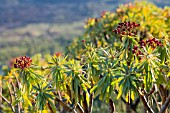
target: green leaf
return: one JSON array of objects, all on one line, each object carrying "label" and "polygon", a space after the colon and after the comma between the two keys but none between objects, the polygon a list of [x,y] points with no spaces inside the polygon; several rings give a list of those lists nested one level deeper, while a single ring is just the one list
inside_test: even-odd
[{"label": "green leaf", "polygon": [[161,51],[161,53],[160,57],[161,63],[164,63],[166,54],[166,49],[164,47]]},{"label": "green leaf", "polygon": [[45,92],[52,92],[56,90],[53,89],[49,89],[45,90]]},{"label": "green leaf", "polygon": [[89,107],[90,97],[90,96],[88,92],[86,92],[86,100]]},{"label": "green leaf", "polygon": [[[96,92],[94,93],[94,97],[97,97],[101,93],[102,90],[105,90],[103,88],[106,87],[107,84],[106,84],[107,82],[106,81],[108,81],[108,78],[111,78],[109,76],[106,76],[104,78],[102,78],[102,80],[101,80],[102,82],[99,83]],[[104,84],[105,84],[105,85]],[[104,85],[104,86],[103,85]]]},{"label": "green leaf", "polygon": [[105,98],[106,92],[108,85],[108,83],[106,83],[103,88],[101,92],[102,96],[101,95],[101,100]]},{"label": "green leaf", "polygon": [[86,87],[83,83],[80,85],[83,90],[83,91],[87,92],[87,88]]},{"label": "green leaf", "polygon": [[123,67],[126,73],[127,71],[128,73],[128,67],[124,64],[123,63]]},{"label": "green leaf", "polygon": [[102,89],[104,88],[102,87],[98,87],[95,93],[94,94],[94,98],[95,98],[100,94]]},{"label": "green leaf", "polygon": [[54,99],[52,95],[47,93],[43,93],[43,95],[47,98],[49,98],[53,100]]},{"label": "green leaf", "polygon": [[49,99],[46,100],[49,102],[49,103],[54,113],[56,112],[56,108],[53,102]]},{"label": "green leaf", "polygon": [[119,91],[117,97],[118,100],[121,96],[123,92],[123,85],[120,85],[119,87]]},{"label": "green leaf", "polygon": [[95,92],[98,87],[98,84],[96,85],[90,90],[90,94],[94,92]]},{"label": "green leaf", "polygon": [[155,83],[156,82],[154,70],[151,68],[151,73],[152,79]]},{"label": "green leaf", "polygon": [[110,87],[110,85],[109,85],[106,90],[107,93],[109,93]]},{"label": "green leaf", "polygon": [[115,84],[120,82],[123,78],[122,77],[118,78],[117,80],[115,80],[112,82],[111,83],[112,86],[115,85]]},{"label": "green leaf", "polygon": [[37,87],[33,85],[33,89],[35,89],[37,91],[41,90]]},{"label": "green leaf", "polygon": [[45,90],[52,84],[48,84],[42,89]]},{"label": "green leaf", "polygon": [[129,42],[129,38],[127,38],[127,41],[125,43],[125,49],[128,50]]},{"label": "green leaf", "polygon": [[123,86],[123,90],[122,92],[125,96],[130,88],[130,83],[129,78],[126,78],[123,84],[122,83]]},{"label": "green leaf", "polygon": [[95,64],[91,65],[97,70],[101,70],[100,69],[99,65],[93,65]]},{"label": "green leaf", "polygon": [[130,96],[131,94],[131,99],[134,100],[135,98],[135,96],[134,91],[131,91]]},{"label": "green leaf", "polygon": [[12,106],[14,106],[19,102],[21,101],[21,98],[16,100],[12,103]]},{"label": "green leaf", "polygon": [[137,72],[142,72],[144,68],[147,63],[146,59],[144,62],[140,63],[139,68],[138,66]]},{"label": "green leaf", "polygon": [[33,79],[42,79],[43,77],[41,75],[37,74],[30,69],[29,68],[29,72],[33,74],[32,75],[36,78]]},{"label": "green leaf", "polygon": [[169,80],[166,84],[166,88],[169,89],[170,89],[170,82]]},{"label": "green leaf", "polygon": [[109,91],[109,97],[111,97],[114,89],[113,90],[113,86],[111,84]]},{"label": "green leaf", "polygon": [[78,100],[78,82],[76,78],[75,77],[74,83],[75,95],[75,103],[77,106]]}]

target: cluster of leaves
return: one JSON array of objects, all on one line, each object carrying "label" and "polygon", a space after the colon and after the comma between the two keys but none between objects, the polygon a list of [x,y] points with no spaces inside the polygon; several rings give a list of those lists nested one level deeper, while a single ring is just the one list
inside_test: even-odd
[{"label": "cluster of leaves", "polygon": [[[9,96],[4,97],[2,93],[0,96],[4,101],[2,103],[7,102],[13,112],[19,112],[23,111],[28,112],[43,112],[54,112],[58,111],[67,112],[65,111],[71,112],[92,113],[93,100],[99,96],[99,99],[108,102],[110,107],[110,112],[114,112],[115,108],[113,104],[114,95],[116,94],[118,99],[120,99],[124,101],[127,107],[127,111],[132,110],[136,111],[137,104],[140,97],[144,107],[144,110],[152,113],[157,112],[162,113],[167,110],[170,99],[169,91],[170,87],[170,41],[168,35],[169,31],[168,26],[170,26],[170,21],[167,15],[168,8],[164,8],[167,10],[162,10],[151,4],[141,5],[143,3],[134,3],[136,4],[131,4],[118,8],[116,14],[107,12],[103,12],[100,18],[94,19],[89,19],[86,26],[86,31],[83,37],[83,40],[80,39],[68,48],[69,55],[62,55],[61,53],[57,53],[53,56],[46,56],[44,60],[40,60],[40,58],[33,58],[23,57],[19,58],[23,64],[25,58],[30,60],[29,65],[16,66],[2,78],[4,80],[2,84],[7,84],[10,94]],[[118,28],[115,33],[113,30],[117,27],[125,23],[130,25],[131,29],[126,31],[128,35],[122,35],[122,33],[118,34]],[[148,18],[155,19],[153,22],[158,22],[156,25],[149,24]],[[159,25],[159,21],[161,21],[160,29],[156,31],[154,26]],[[139,47],[140,47],[140,53],[134,55]],[[136,15],[145,13],[142,12],[148,13],[141,17]],[[135,35],[130,35],[128,34],[135,31]],[[158,19],[158,15],[165,19]],[[154,9],[149,12],[150,7]],[[132,101],[136,99],[135,105]],[[160,33],[165,35],[159,36]],[[158,104],[160,100],[162,104]],[[134,15],[133,18],[129,15]],[[151,13],[155,11],[153,15]],[[18,59],[16,63],[18,64]]]}]

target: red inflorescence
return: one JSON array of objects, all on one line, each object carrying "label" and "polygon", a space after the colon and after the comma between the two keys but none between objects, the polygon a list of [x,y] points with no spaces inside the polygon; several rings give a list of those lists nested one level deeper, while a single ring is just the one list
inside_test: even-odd
[{"label": "red inflorescence", "polygon": [[135,45],[132,51],[133,54],[136,54],[137,58],[138,56],[140,60],[141,58],[141,56],[139,55],[143,55],[143,54],[140,49],[139,49],[137,45]]},{"label": "red inflorescence", "polygon": [[162,45],[161,41],[159,41],[155,38],[151,38],[153,39],[149,39],[145,41],[146,40],[142,40],[139,42],[137,43],[141,46],[139,48],[136,44],[133,48],[132,53],[139,57],[140,60],[141,58],[142,57],[138,55],[143,55],[143,54],[140,49],[140,48],[145,47],[147,46],[153,48],[151,49],[155,49],[157,47],[162,46]]},{"label": "red inflorescence", "polygon": [[102,11],[100,15],[102,17],[108,12],[106,11]]},{"label": "red inflorescence", "polygon": [[83,38],[82,43],[85,43],[85,40]]},{"label": "red inflorescence", "polygon": [[144,46],[148,45],[148,47],[152,47],[154,49],[159,46],[163,46],[162,45],[161,41],[159,41],[155,38],[150,39],[146,40],[147,41],[142,40],[138,43],[140,46],[141,47],[146,47]]},{"label": "red inflorescence", "polygon": [[55,56],[58,57],[62,56],[62,53],[61,52],[57,52],[56,51]]},{"label": "red inflorescence", "polygon": [[155,38],[150,39],[146,40],[146,44],[147,44],[153,48],[153,49],[158,46],[162,46],[162,43]]},{"label": "red inflorescence", "polygon": [[22,56],[22,57],[16,59],[16,63],[14,65],[15,68],[22,68],[20,69],[28,68],[31,64],[32,63],[32,59],[31,58],[26,56]]},{"label": "red inflorescence", "polygon": [[118,25],[116,29],[112,31],[115,32],[117,34],[121,35],[124,36],[122,35],[132,36],[136,36],[137,34],[137,30],[136,32],[135,28],[141,25],[134,22],[124,22],[122,23],[118,23]]}]

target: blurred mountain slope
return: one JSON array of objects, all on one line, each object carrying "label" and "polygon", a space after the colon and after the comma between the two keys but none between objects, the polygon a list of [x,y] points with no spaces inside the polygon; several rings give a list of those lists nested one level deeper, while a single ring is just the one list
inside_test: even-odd
[{"label": "blurred mountain slope", "polygon": [[[114,11],[119,5],[133,1],[134,0],[0,0],[0,59],[0,64],[3,62],[7,62],[10,58],[15,57],[21,55],[28,55],[30,56],[36,53],[50,53],[52,54],[57,51],[63,51],[64,47],[66,47],[71,41],[75,37],[81,34],[83,30],[83,21],[90,17],[98,17],[103,10]],[[170,0],[150,0],[159,6],[163,7],[170,4]]]}]

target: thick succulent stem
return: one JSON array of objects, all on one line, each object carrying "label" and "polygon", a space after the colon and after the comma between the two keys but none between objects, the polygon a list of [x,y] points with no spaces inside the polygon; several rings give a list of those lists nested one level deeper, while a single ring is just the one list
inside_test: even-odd
[{"label": "thick succulent stem", "polygon": [[150,113],[154,113],[154,112],[150,106],[149,105],[145,96],[139,91],[138,90],[139,95],[144,106],[146,110]]},{"label": "thick succulent stem", "polygon": [[115,111],[115,106],[113,101],[110,97],[109,102],[109,107],[110,113],[114,113]]},{"label": "thick succulent stem", "polygon": [[126,102],[126,113],[131,113],[131,112],[130,99],[130,91],[128,94],[128,102]]},{"label": "thick succulent stem", "polygon": [[170,103],[170,94],[162,106],[159,112],[160,113],[164,113],[166,109],[167,109]]},{"label": "thick succulent stem", "polygon": [[84,113],[88,113],[88,107],[86,99],[86,94],[87,93],[83,92],[84,101],[83,102]]},{"label": "thick succulent stem", "polygon": [[92,93],[91,95],[90,93],[90,97],[89,108],[89,113],[92,113],[93,103],[94,93]]},{"label": "thick succulent stem", "polygon": [[12,103],[6,99],[3,95],[0,94],[0,96],[2,99],[3,100],[8,103],[8,104],[11,108],[14,113],[15,113],[15,109],[13,105],[12,107]]},{"label": "thick succulent stem", "polygon": [[73,109],[66,104],[64,102],[57,98],[55,98],[55,102],[56,100],[62,107],[63,105],[63,108],[69,112],[73,112],[76,113],[75,109]]}]

